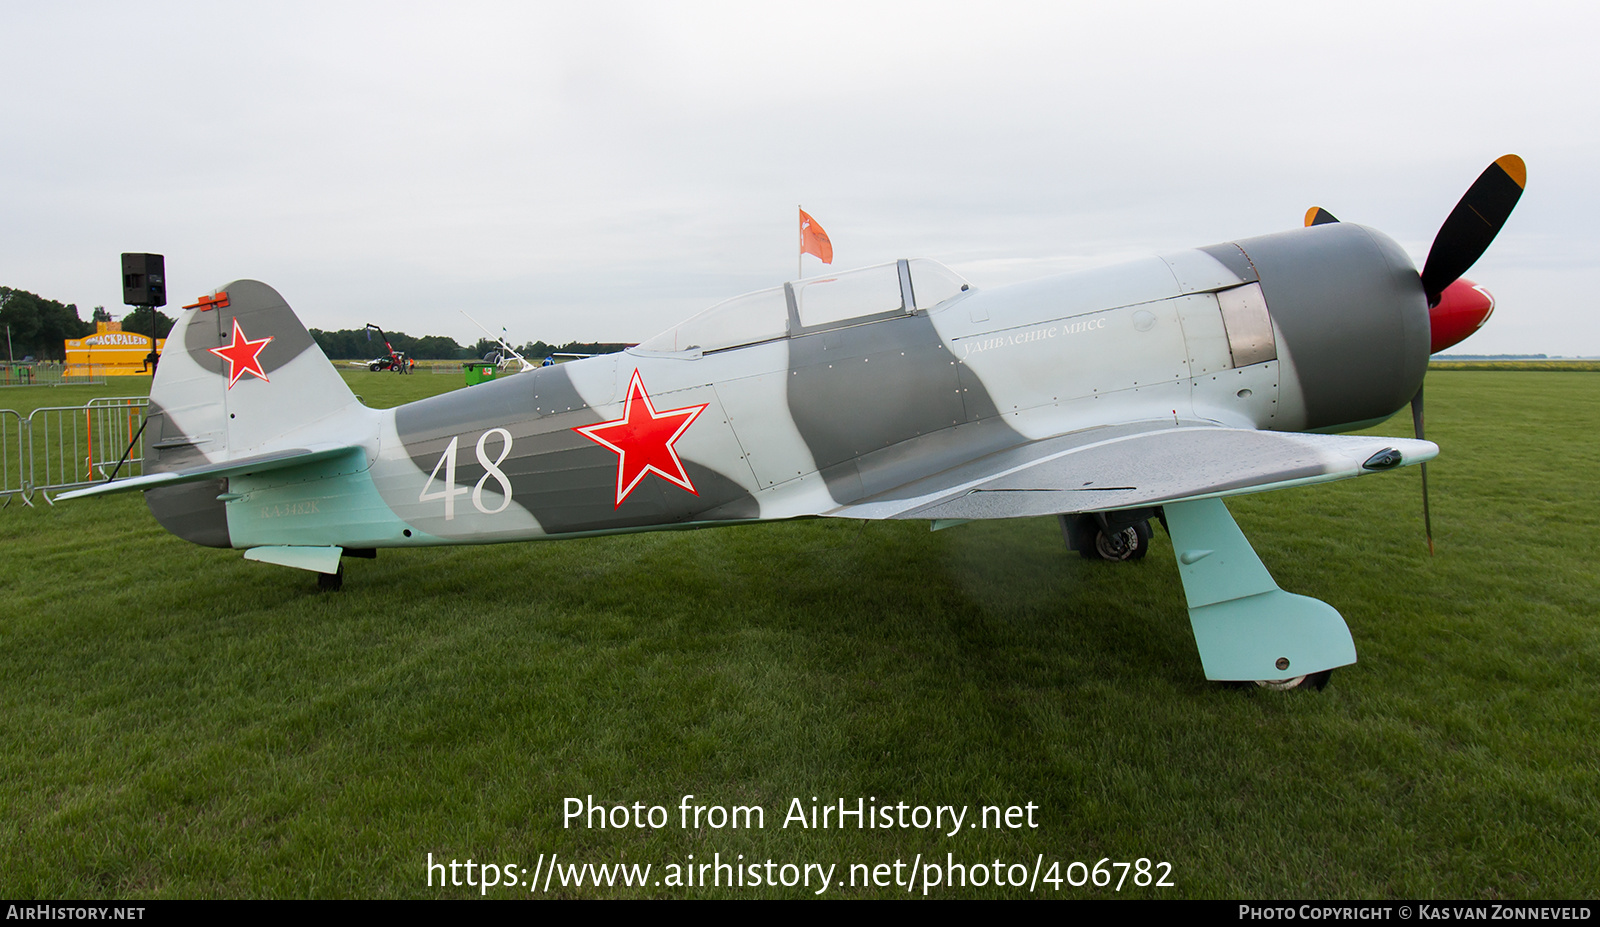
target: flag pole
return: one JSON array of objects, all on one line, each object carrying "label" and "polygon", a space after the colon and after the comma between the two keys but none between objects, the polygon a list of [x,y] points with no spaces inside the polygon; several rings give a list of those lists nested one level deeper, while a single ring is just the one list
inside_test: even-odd
[{"label": "flag pole", "polygon": [[[797,264],[797,271],[796,280],[800,279],[802,275],[802,263],[804,244],[804,233],[803,222],[797,214],[798,239]],[[797,205],[797,212],[803,213],[803,205]]]}]

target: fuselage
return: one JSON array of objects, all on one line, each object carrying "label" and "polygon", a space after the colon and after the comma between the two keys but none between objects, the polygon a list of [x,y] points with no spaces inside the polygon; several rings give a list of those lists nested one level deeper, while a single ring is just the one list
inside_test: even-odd
[{"label": "fuselage", "polygon": [[530,371],[393,409],[344,412],[336,427],[366,450],[345,460],[230,480],[218,503],[190,489],[183,504],[223,507],[231,547],[321,544],[353,548],[505,541],[820,515],[920,478],[1034,440],[1107,425],[1160,419],[1286,431],[1341,430],[1389,417],[1417,391],[1427,362],[1429,319],[1414,267],[1392,240],[1360,226],[1340,224],[1298,230],[981,291],[969,289],[937,264],[909,262],[803,281],[721,305],[631,350]]}]

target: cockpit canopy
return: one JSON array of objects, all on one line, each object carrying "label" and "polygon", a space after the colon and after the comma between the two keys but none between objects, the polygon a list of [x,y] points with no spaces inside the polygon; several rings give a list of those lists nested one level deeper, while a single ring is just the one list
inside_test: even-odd
[{"label": "cockpit canopy", "polygon": [[910,259],[795,281],[720,302],[633,348],[640,353],[705,353],[827,329],[892,318],[930,309],[968,289],[967,282],[939,262],[926,259]]}]

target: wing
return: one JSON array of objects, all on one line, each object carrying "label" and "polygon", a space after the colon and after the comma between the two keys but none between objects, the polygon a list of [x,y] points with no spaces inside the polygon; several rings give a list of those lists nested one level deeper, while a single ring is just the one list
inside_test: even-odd
[{"label": "wing", "polygon": [[1273,432],[1190,424],[1169,423],[1147,422],[1092,429],[1014,447],[827,512],[828,516],[875,519],[988,519],[1121,509],[1240,494],[1343,479],[1431,460],[1439,451],[1432,442],[1401,438]]}]

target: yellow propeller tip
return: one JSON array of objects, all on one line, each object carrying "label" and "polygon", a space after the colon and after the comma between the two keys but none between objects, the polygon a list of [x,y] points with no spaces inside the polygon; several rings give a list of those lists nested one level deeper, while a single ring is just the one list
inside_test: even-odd
[{"label": "yellow propeller tip", "polygon": [[1495,164],[1501,168],[1520,188],[1525,188],[1526,176],[1526,168],[1524,162],[1518,155],[1508,154],[1496,160]]}]

